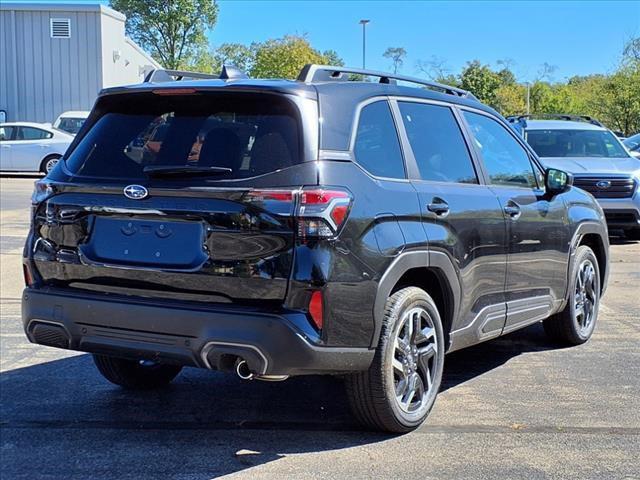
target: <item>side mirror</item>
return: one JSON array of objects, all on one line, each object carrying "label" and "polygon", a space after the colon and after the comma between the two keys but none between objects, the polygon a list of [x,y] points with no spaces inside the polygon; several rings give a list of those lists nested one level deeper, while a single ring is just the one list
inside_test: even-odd
[{"label": "side mirror", "polygon": [[569,189],[573,184],[573,176],[569,173],[556,169],[550,168],[545,171],[545,184],[547,192],[554,195],[563,193],[569,190]]}]

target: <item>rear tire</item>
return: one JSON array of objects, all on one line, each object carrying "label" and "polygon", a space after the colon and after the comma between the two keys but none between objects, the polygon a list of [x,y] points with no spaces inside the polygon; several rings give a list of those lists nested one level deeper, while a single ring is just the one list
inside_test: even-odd
[{"label": "rear tire", "polygon": [[588,246],[583,245],[577,248],[569,284],[569,300],[564,310],[544,320],[543,324],[545,332],[553,341],[567,345],[577,345],[585,343],[592,335],[596,325],[600,298],[600,279],[598,262],[594,253]]},{"label": "rear tire", "polygon": [[62,157],[59,155],[49,155],[43,159],[40,165],[40,171],[46,175],[52,170]]},{"label": "rear tire", "polygon": [[182,368],[181,366],[169,365],[152,363],[150,364],[140,361],[124,359],[102,355],[94,354],[93,356],[94,362],[100,373],[110,382],[128,389],[145,390],[154,389],[168,385],[180,372]]},{"label": "rear tire", "polygon": [[625,237],[628,239],[635,240],[640,240],[640,228],[633,228],[635,229],[630,229],[624,230]]},{"label": "rear tire", "polygon": [[365,426],[372,429],[396,433],[404,433],[414,430],[426,419],[434,403],[441,381],[444,362],[444,340],[442,324],[436,304],[426,292],[416,287],[408,287],[396,292],[387,300],[379,343],[372,364],[367,371],[354,373],[346,377],[346,389],[350,404],[356,418]]}]

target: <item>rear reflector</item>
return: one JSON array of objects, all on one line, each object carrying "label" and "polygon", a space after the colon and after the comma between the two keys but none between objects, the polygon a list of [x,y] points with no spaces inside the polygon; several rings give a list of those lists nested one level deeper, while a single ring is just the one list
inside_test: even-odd
[{"label": "rear reflector", "polygon": [[323,297],[322,292],[318,290],[313,292],[310,299],[309,304],[309,312],[314,323],[314,324],[318,330],[321,330],[323,326]]},{"label": "rear reflector", "polygon": [[32,286],[34,283],[33,275],[32,274],[29,265],[25,263],[23,263],[23,274],[26,287],[27,286]]}]

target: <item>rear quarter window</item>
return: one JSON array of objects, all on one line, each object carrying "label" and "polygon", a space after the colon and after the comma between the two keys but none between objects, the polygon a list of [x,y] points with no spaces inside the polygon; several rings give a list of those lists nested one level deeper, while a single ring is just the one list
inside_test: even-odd
[{"label": "rear quarter window", "polygon": [[[262,175],[292,166],[301,161],[299,124],[297,113],[287,100],[274,95],[228,94],[210,94],[162,97],[147,93],[132,95],[127,99],[117,99],[97,121],[66,160],[67,168],[77,176],[138,180],[146,178],[145,166],[168,166],[221,167],[232,171],[218,175],[214,179],[241,179]],[[190,177],[189,182],[199,181]]]}]

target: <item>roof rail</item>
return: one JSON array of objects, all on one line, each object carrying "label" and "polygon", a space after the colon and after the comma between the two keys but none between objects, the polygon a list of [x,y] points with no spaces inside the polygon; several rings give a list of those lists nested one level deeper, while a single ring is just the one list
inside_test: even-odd
[{"label": "roof rail", "polygon": [[338,66],[311,64],[307,64],[301,70],[297,79],[298,81],[308,83],[330,81],[346,81],[349,77],[342,74],[350,74],[375,77],[379,77],[379,83],[388,84],[395,84],[399,80],[423,86],[452,95],[477,100],[475,96],[466,90],[451,86],[414,77],[364,69]]},{"label": "roof rail", "polygon": [[604,127],[602,123],[590,116],[585,115],[565,114],[527,114],[525,115],[515,115],[507,117],[507,120],[512,123],[516,122],[520,123],[529,119],[550,119],[581,122],[586,122],[600,127]]},{"label": "roof rail", "polygon": [[162,69],[154,69],[148,73],[144,80],[145,83],[155,83],[175,81],[206,79],[214,79],[229,80],[244,79],[248,78],[246,74],[234,66],[230,65],[223,65],[220,75],[178,70]]}]

